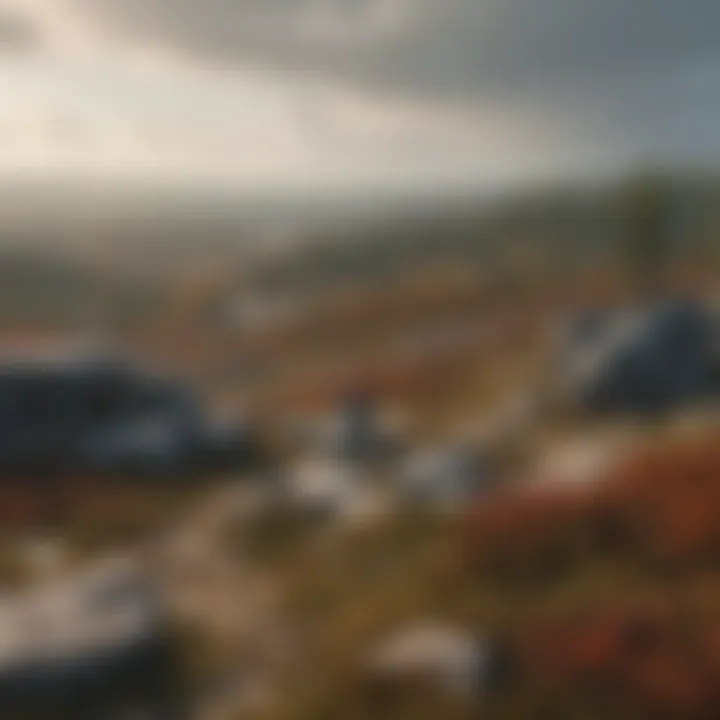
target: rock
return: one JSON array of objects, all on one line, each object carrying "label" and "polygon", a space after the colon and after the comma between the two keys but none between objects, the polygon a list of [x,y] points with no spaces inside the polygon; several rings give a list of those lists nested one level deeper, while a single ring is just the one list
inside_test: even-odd
[{"label": "rock", "polygon": [[108,714],[130,703],[134,708],[141,701],[153,707],[165,701],[172,675],[174,656],[163,613],[154,592],[142,571],[130,560],[122,558],[96,566],[82,574],[32,591],[6,596],[0,602],[0,706],[6,711],[22,714],[55,710],[57,716],[88,703],[102,703]]},{"label": "rock", "polygon": [[617,312],[578,317],[567,329],[560,352],[558,374],[561,392],[573,405],[592,412],[648,413],[673,409],[717,392],[719,360],[717,344],[717,319],[699,303],[677,300]]},{"label": "rock", "polygon": [[411,678],[433,683],[437,691],[461,701],[477,701],[489,691],[488,683],[491,676],[492,654],[490,644],[478,638],[471,632],[448,625],[432,623],[422,623],[401,630],[382,640],[371,654],[367,666],[370,676],[377,679],[403,681]]},{"label": "rock", "polygon": [[405,462],[401,475],[401,490],[404,496],[412,501],[427,503],[434,506],[454,507],[476,496],[482,489],[487,481],[488,471],[475,449],[462,443],[450,446],[423,450],[414,454]]}]

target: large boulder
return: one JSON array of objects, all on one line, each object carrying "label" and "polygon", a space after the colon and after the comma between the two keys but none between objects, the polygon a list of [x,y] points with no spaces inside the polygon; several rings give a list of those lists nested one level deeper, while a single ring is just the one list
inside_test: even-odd
[{"label": "large boulder", "polygon": [[621,412],[642,413],[668,410],[717,393],[718,352],[717,347],[717,321],[713,314],[698,304],[690,301],[675,300],[662,302],[652,306],[609,313],[592,313],[581,316],[570,324],[562,344],[559,363],[559,377],[562,390],[571,403],[591,412]]},{"label": "large boulder", "polygon": [[65,355],[22,356],[0,360],[0,473],[7,475],[30,475],[53,476],[75,472],[134,475],[174,475],[218,469],[238,469],[247,467],[258,461],[258,445],[249,428],[238,424],[219,424],[207,413],[191,388],[184,383],[162,375],[155,375],[120,358],[98,354],[69,353]]},{"label": "large boulder", "polygon": [[0,707],[12,717],[84,717],[92,718],[109,717],[127,707],[144,709],[148,717],[164,717],[160,713],[177,709],[178,697],[173,697],[173,687],[177,688],[175,674],[175,651],[164,613],[145,573],[130,560],[119,559],[49,587],[3,598],[0,604]]}]

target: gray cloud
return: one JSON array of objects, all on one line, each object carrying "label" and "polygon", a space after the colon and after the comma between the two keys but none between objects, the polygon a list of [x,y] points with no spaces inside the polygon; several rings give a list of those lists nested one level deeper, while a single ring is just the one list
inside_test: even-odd
[{"label": "gray cloud", "polygon": [[13,12],[0,10],[0,51],[10,52],[23,51],[35,48],[39,42],[36,31],[32,23],[27,21],[27,19]]},{"label": "gray cloud", "polygon": [[568,139],[613,151],[652,155],[705,150],[720,153],[720,141],[712,131],[720,114],[720,50],[716,35],[720,22],[720,4],[715,0],[458,0],[72,0],[109,27],[145,42],[168,46],[191,57],[277,68],[329,77],[386,92],[422,96],[433,101],[502,106],[568,135]]},{"label": "gray cloud", "polygon": [[[376,97],[421,98],[425,107],[471,108],[478,117],[486,110],[518,118],[539,130],[538,137],[566,138],[567,147],[584,148],[588,156],[720,155],[720,137],[715,131],[720,112],[720,45],[715,37],[720,23],[720,2],[708,0],[32,0],[35,13],[29,17],[43,27],[39,37],[51,37],[50,25],[63,25],[63,46],[109,42],[182,58],[189,65],[210,62],[226,68],[269,69],[318,77],[373,91]],[[0,46],[29,47],[35,42],[32,24],[0,15]],[[13,0],[14,7],[24,7],[30,0]],[[42,11],[52,5],[53,17]]]},{"label": "gray cloud", "polygon": [[[318,73],[348,76],[372,84],[429,93],[485,96],[489,91],[532,86],[535,82],[580,84],[640,69],[651,71],[720,57],[716,31],[720,24],[720,4],[715,0],[446,0],[74,0],[86,9],[126,32],[181,48],[187,52],[217,59],[259,62]],[[394,9],[396,17],[384,33],[379,18]]]}]

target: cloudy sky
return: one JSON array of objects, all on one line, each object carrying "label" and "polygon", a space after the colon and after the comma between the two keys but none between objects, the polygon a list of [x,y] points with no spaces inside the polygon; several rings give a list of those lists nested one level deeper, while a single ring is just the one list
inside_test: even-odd
[{"label": "cloudy sky", "polygon": [[236,188],[365,187],[459,182],[502,183],[557,174],[598,172],[647,161],[705,162],[720,158],[720,42],[720,2],[711,0],[0,0],[0,175],[10,178],[80,178],[179,183],[187,180]]}]

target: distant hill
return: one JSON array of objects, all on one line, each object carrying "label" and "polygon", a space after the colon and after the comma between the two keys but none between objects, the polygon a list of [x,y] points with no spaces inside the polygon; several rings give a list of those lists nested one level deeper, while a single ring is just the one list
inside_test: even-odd
[{"label": "distant hill", "polygon": [[[429,210],[416,209],[404,216],[390,215],[350,226],[337,225],[283,255],[278,255],[257,274],[255,281],[262,286],[303,289],[317,284],[340,283],[355,280],[381,280],[401,269],[407,270],[435,261],[468,263],[481,269],[502,268],[515,261],[533,263],[549,269],[566,270],[584,264],[613,259],[624,231],[621,204],[623,189],[621,184],[545,188],[509,196],[492,204],[465,201]],[[665,177],[675,249],[682,256],[713,251],[716,239],[720,238],[720,178],[713,175],[691,174]]]}]

